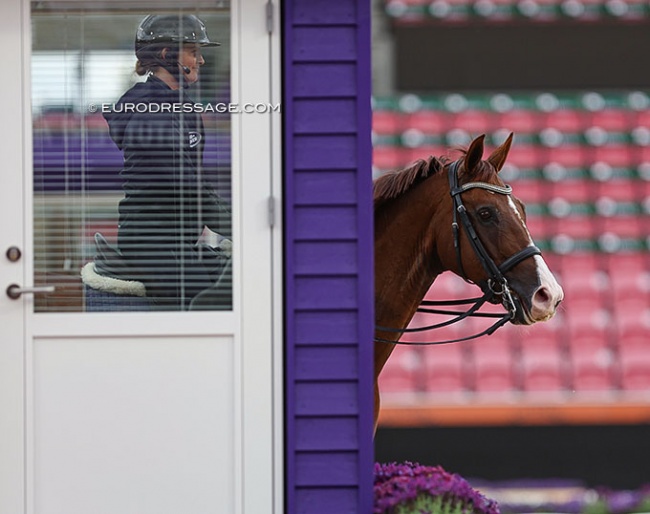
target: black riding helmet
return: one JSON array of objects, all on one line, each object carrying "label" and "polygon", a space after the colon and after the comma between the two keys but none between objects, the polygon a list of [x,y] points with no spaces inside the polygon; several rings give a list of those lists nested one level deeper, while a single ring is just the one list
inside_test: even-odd
[{"label": "black riding helmet", "polygon": [[193,15],[172,15],[149,15],[142,20],[136,32],[135,45],[136,55],[141,50],[149,45],[161,43],[178,43],[197,44],[202,47],[211,46],[219,46],[221,43],[210,41],[204,24],[199,18]]}]

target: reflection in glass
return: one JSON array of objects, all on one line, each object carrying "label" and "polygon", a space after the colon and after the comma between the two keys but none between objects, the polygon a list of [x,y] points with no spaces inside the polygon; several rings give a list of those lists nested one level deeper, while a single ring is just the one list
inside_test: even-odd
[{"label": "reflection in glass", "polygon": [[[230,115],[213,107],[229,103],[230,43],[229,14],[227,8],[208,11],[85,11],[71,3],[68,11],[57,1],[57,11],[48,10],[47,3],[39,2],[32,14],[32,98],[34,154],[34,283],[57,285],[56,292],[36,298],[36,311],[231,309]],[[149,54],[140,52],[143,76],[135,73],[134,41],[137,27],[151,14],[168,24],[153,28],[161,38]],[[190,24],[198,18],[204,22],[208,37],[222,45],[214,48],[201,39],[188,44],[173,43],[168,30],[175,25],[183,37],[200,29]],[[152,34],[152,26],[145,26],[144,41]],[[174,88],[174,77],[181,87]]]}]

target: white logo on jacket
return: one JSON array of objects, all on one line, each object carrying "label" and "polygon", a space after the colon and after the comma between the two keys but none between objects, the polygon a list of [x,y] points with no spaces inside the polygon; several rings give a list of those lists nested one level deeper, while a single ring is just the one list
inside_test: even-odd
[{"label": "white logo on jacket", "polygon": [[189,132],[189,144],[190,148],[192,148],[197,146],[201,140],[201,134],[197,132]]}]

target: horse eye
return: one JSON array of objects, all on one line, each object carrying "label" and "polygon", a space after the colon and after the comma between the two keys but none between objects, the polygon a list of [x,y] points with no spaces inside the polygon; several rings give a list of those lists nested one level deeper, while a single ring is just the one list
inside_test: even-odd
[{"label": "horse eye", "polygon": [[479,218],[483,221],[487,221],[491,220],[493,216],[491,210],[487,208],[481,208],[483,209],[479,209],[478,214]]}]

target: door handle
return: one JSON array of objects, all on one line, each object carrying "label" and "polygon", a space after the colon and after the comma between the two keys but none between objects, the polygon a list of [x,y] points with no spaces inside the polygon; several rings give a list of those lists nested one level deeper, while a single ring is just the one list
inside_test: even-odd
[{"label": "door handle", "polygon": [[23,294],[50,293],[55,291],[55,286],[51,285],[30,287],[21,288],[18,284],[12,284],[7,287],[6,292],[7,296],[11,299],[15,300],[19,298]]}]

